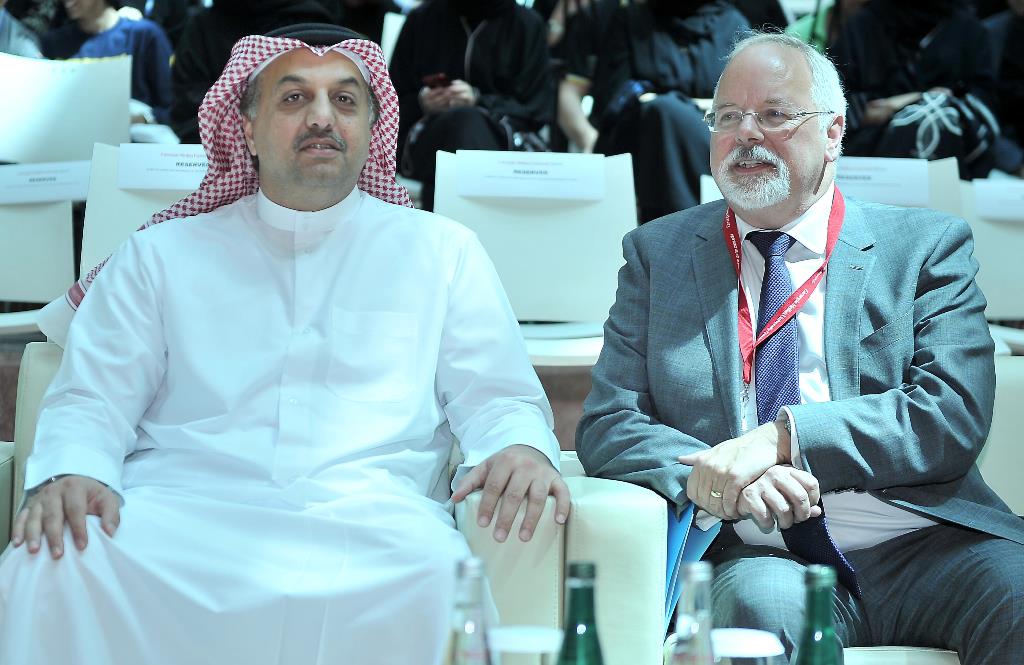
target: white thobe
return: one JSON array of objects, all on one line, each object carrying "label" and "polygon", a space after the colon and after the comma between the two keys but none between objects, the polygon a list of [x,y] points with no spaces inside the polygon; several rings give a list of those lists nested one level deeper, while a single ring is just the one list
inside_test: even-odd
[{"label": "white thobe", "polygon": [[458,439],[468,469],[510,444],[532,444],[558,466],[551,414],[493,267],[472,232],[440,216],[381,202],[357,190],[333,208],[313,213],[284,209],[260,194],[186,220],[171,220],[131,236],[100,273],[72,323],[62,364],[46,396],[26,474],[26,488],[57,474],[82,474],[104,482],[123,497],[121,527],[113,539],[104,536],[95,517],[89,519],[90,546],[79,554],[65,531],[65,556],[60,560],[10,549],[0,562],[0,663],[428,663],[440,657],[451,597],[454,562],[469,551],[439,501],[449,493],[447,467],[453,441]]}]

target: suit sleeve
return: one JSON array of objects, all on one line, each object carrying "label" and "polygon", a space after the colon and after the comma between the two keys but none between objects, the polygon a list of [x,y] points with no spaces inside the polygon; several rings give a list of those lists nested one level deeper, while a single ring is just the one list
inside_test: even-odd
[{"label": "suit sleeve", "polygon": [[[868,346],[868,337],[860,342],[861,395],[855,398],[790,407],[806,467],[817,477],[823,492],[840,489],[880,490],[885,488],[948,482],[963,476],[975,461],[987,437],[991,422],[995,382],[992,340],[984,316],[985,300],[974,280],[977,269],[970,230],[964,221],[952,218],[935,236],[915,279],[906,283],[915,289],[912,310],[871,334],[882,339]],[[870,363],[903,364],[902,381],[897,387],[875,385]]]},{"label": "suit sleeve", "polygon": [[647,352],[650,291],[649,264],[636,244],[634,232],[623,239],[623,253],[627,263],[620,269],[616,297],[604,329],[604,346],[592,373],[592,389],[584,404],[584,413],[577,430],[576,447],[580,459],[588,475],[626,481],[650,488],[682,508],[687,503],[686,482],[691,467],[678,463],[677,456],[708,449],[708,445],[659,421],[651,395],[647,372]]}]

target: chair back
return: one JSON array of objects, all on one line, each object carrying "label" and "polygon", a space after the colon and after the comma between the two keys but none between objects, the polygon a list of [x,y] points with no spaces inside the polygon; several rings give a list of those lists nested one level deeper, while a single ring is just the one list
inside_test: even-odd
[{"label": "chair back", "polygon": [[61,296],[74,280],[74,253],[72,229],[71,202],[59,202],[7,205],[0,205],[0,247],[5,248],[0,265],[0,301],[39,303],[46,302]]},{"label": "chair back", "polygon": [[[977,210],[976,199],[976,184],[963,181],[960,185],[962,193],[963,216],[971,226],[975,244],[974,255],[980,265],[976,281],[987,299],[986,318],[991,321],[1006,320],[1024,320],[1024,299],[1021,295],[1021,290],[1024,285],[1024,264],[1021,260],[1021,251],[1024,246],[1024,210],[1016,220],[982,217]],[[1017,181],[999,181],[998,187],[1016,191],[1016,198],[1024,197],[1024,184]]]},{"label": "chair back", "polygon": [[1024,402],[1024,356],[996,356],[996,391],[992,427],[986,444],[977,462],[985,480],[1017,515],[1024,516],[1024,486],[1021,482],[1020,472],[1024,467],[1024,448],[1021,444],[1021,432],[1024,427],[1024,418],[1021,414],[1021,406]]},{"label": "chair back", "polygon": [[435,212],[460,222],[475,232],[494,264],[518,320],[540,322],[604,322],[615,297],[618,270],[624,262],[621,247],[623,235],[636,227],[636,208],[630,155],[620,155],[604,158],[605,197],[599,201],[459,196],[456,186],[456,155],[439,150],[437,154]]},{"label": "chair back", "polygon": [[85,213],[80,267],[83,275],[113,253],[121,243],[148,220],[152,215],[165,209],[188,194],[189,190],[132,190],[120,188],[118,183],[119,161],[119,147],[97,143],[93,151],[89,190]]},{"label": "chair back", "polygon": [[[131,58],[127,56],[82,60],[54,61],[21,57],[0,53],[0,99],[5,100],[0,106],[0,162],[31,163],[88,160],[92,156],[94,142],[117,144],[129,141],[129,107],[131,72]],[[17,104],[12,100],[26,100]]]},{"label": "chair back", "polygon": [[384,16],[381,43],[382,51],[386,62],[390,63],[398,38],[406,19],[404,14],[389,11]]}]

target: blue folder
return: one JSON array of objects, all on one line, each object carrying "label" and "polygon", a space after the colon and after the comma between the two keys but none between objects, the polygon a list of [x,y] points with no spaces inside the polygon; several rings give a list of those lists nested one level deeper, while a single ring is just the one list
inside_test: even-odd
[{"label": "blue folder", "polygon": [[665,615],[665,631],[667,632],[674,611],[682,591],[679,581],[680,571],[683,563],[699,561],[721,529],[721,522],[717,522],[707,531],[701,530],[694,522],[695,509],[692,503],[677,517],[674,505],[669,504],[667,508],[667,561]]}]

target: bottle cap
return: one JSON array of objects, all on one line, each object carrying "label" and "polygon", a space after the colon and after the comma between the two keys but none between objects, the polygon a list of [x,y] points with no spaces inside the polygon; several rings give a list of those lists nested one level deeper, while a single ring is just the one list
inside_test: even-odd
[{"label": "bottle cap", "polygon": [[682,570],[684,580],[693,582],[700,581],[711,581],[713,578],[713,567],[709,562],[703,561],[685,563]]},{"label": "bottle cap", "polygon": [[828,566],[815,564],[807,566],[805,579],[808,586],[813,585],[818,587],[825,586],[829,586],[834,587],[837,579],[835,569]]},{"label": "bottle cap", "polygon": [[569,577],[587,579],[595,579],[596,575],[596,564],[591,561],[576,561],[574,562],[570,562],[568,572]]}]

